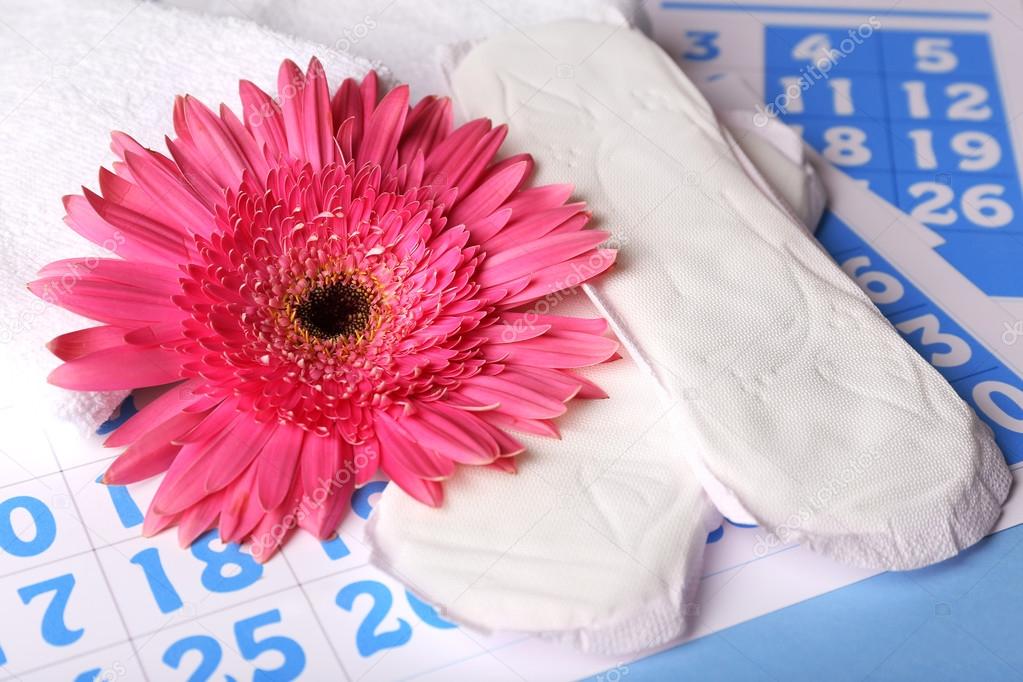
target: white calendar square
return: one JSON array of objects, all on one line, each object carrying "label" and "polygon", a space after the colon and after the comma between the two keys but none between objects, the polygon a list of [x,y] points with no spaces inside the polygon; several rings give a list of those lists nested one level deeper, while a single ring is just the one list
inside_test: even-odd
[{"label": "white calendar square", "polygon": [[212,531],[199,539],[188,549],[179,548],[176,532],[169,532],[150,539],[139,538],[98,549],[97,554],[109,579],[131,635],[135,637],[205,614],[210,613],[294,586],[295,579],[282,557],[276,557],[265,564],[257,563],[248,552],[234,544],[224,545]]},{"label": "white calendar square", "polygon": [[35,669],[44,664],[83,654],[124,640],[128,637],[95,556],[86,553],[0,579],[0,612],[5,615],[0,621],[0,644],[5,671],[14,674]]},{"label": "white calendar square", "polygon": [[314,680],[343,680],[342,669],[300,589],[293,588],[269,597],[252,601],[136,639],[143,665],[150,679],[289,680],[298,678]]},{"label": "white calendar square", "polygon": [[434,609],[418,599],[402,586],[373,567],[367,566],[316,581],[304,586],[351,678],[367,680],[391,680],[410,676],[435,668],[452,660],[474,657],[485,653],[489,645],[489,638],[459,628],[439,617]]},{"label": "white calendar square", "polygon": [[0,490],[0,576],[5,576],[80,554],[88,553],[91,548],[62,476],[58,473],[5,487]]}]

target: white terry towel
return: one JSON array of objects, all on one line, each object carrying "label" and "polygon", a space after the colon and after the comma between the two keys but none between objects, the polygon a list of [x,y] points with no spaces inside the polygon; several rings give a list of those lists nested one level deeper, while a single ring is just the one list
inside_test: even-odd
[{"label": "white terry towel", "polygon": [[366,74],[372,63],[340,53],[322,54],[322,48],[237,19],[218,19],[127,0],[12,0],[5,3],[0,35],[0,194],[0,254],[4,276],[0,279],[1,405],[4,423],[16,424],[53,418],[76,423],[90,433],[123,398],[123,394],[77,393],[49,386],[44,378],[59,362],[45,350],[45,343],[58,334],[93,324],[35,297],[24,288],[41,266],[60,258],[101,254],[101,250],[76,234],[63,223],[62,196],[79,191],[81,184],[96,188],[99,167],[114,160],[109,147],[111,130],[123,130],[147,146],[163,148],[163,137],[172,130],[173,96],[188,92],[209,103],[238,101],[238,81],[244,77],[263,87],[274,85],[280,61],[288,57],[300,62],[318,53],[332,81]]},{"label": "white terry towel", "polygon": [[[780,543],[800,542],[847,563],[878,568],[905,569],[942,560],[975,542],[994,526],[1011,479],[990,433],[940,376],[903,342],[863,294],[772,198],[757,190],[702,97],[664,53],[635,30],[580,22],[564,22],[495,37],[474,48],[454,72],[454,93],[467,113],[510,123],[509,151],[534,150],[540,182],[568,178],[621,245],[618,267],[589,290],[637,361],[599,369],[612,399],[570,411],[561,443],[534,443],[520,473],[532,483],[539,472],[560,471],[561,507],[538,487],[528,490],[467,476],[452,482],[444,509],[423,511],[395,490],[384,491],[370,530],[375,559],[452,617],[487,628],[537,631],[568,638],[584,648],[615,654],[659,645],[682,631],[699,561],[700,519],[713,518],[701,491],[690,486],[696,470],[719,507],[741,507]],[[606,466],[607,452],[624,452],[621,468]],[[552,78],[559,64],[573,65],[563,78]],[[603,473],[594,478],[575,473],[592,467]],[[671,469],[688,458],[692,470]],[[677,489],[670,505],[663,490]]]},{"label": "white terry towel", "polygon": [[409,83],[413,100],[432,94],[446,94],[448,90],[436,59],[439,46],[482,38],[519,27],[568,18],[598,18],[609,9],[633,21],[641,4],[635,0],[561,0],[554,2],[523,0],[424,1],[420,0],[161,0],[166,3],[185,8],[243,17],[262,24],[272,29],[322,43],[328,53],[348,53],[361,55],[385,63],[398,81]]}]

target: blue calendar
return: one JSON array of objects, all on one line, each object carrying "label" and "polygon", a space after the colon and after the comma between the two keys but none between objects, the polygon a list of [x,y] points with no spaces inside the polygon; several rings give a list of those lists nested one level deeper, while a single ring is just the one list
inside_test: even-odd
[{"label": "blue calendar", "polygon": [[[928,359],[992,428],[1011,466],[1023,463],[1023,199],[1020,174],[1023,110],[1019,79],[1010,77],[1021,60],[1023,5],[1013,0],[978,3],[952,0],[888,3],[854,2],[687,2],[664,0],[655,14],[654,36],[699,84],[728,73],[752,88],[754,122],[775,117],[795,128],[828,165],[843,174],[827,173],[831,205],[817,236],[847,274],[857,280],[909,343]],[[881,203],[860,199],[848,179],[898,209],[913,222],[907,226]],[[877,232],[877,223],[895,227]]]}]

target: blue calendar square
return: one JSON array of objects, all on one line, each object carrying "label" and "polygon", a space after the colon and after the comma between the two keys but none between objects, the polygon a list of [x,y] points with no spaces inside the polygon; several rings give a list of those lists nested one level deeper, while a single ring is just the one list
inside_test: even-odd
[{"label": "blue calendar square", "polygon": [[898,206],[924,224],[938,230],[973,231],[989,238],[998,233],[1014,233],[1019,240],[1023,231],[1023,223],[1017,215],[1015,207],[1021,204],[1020,190],[1014,179],[990,178],[936,171],[931,173],[897,173]]},{"label": "blue calendar square", "polygon": [[986,233],[976,230],[964,231],[959,230],[943,232],[946,242],[935,250],[960,272],[990,296],[1011,297],[1023,297],[1023,278],[1019,275],[1023,261],[1023,236],[1018,232],[1008,232]]},{"label": "blue calendar square", "polygon": [[960,395],[992,429],[1009,465],[1023,461],[1023,379],[1002,365],[991,371],[969,377],[952,384]]},{"label": "blue calendar square", "polygon": [[890,316],[889,319],[906,341],[950,382],[991,369],[997,364],[981,346],[970,343],[971,336],[938,307],[930,305]]},{"label": "blue calendar square", "polygon": [[787,123],[796,125],[808,143],[828,160],[844,171],[853,172],[858,169],[871,170],[887,170],[891,168],[891,162],[887,130],[882,123],[871,120],[856,119],[852,121],[834,118],[800,117],[791,116],[785,119]]},{"label": "blue calendar square", "polygon": [[891,130],[893,156],[895,168],[900,171],[915,172],[956,173],[1011,177],[1015,176],[1015,165],[1012,154],[1012,144],[1001,125],[948,123],[900,122],[892,125]]},{"label": "blue calendar square", "polygon": [[853,251],[860,251],[864,248],[862,240],[849,229],[839,218],[829,211],[826,211],[815,235],[817,239],[836,260]]},{"label": "blue calendar square", "polygon": [[782,70],[772,70],[767,72],[766,78],[765,101],[774,103],[782,115],[807,115],[849,118],[858,117],[881,118],[886,114],[883,83],[879,77],[863,74],[836,75],[817,81],[807,81],[794,72]]},{"label": "blue calendar square", "polygon": [[836,259],[841,269],[855,281],[880,311],[887,317],[927,307],[929,299],[906,279],[888,262],[868,246],[864,245],[860,250],[844,253],[840,258]]},{"label": "blue calendar square", "polygon": [[844,29],[808,27],[768,26],[765,32],[765,64],[767,69],[788,71],[795,75],[805,74],[811,78],[818,79],[814,74],[847,75],[858,73],[874,74],[880,66],[880,45],[873,25]]},{"label": "blue calendar square", "polygon": [[956,32],[935,33],[885,30],[880,32],[884,66],[889,74],[909,74],[925,76],[947,75],[962,76],[989,75],[994,73],[993,61],[987,35],[980,33]]},{"label": "blue calendar square", "polygon": [[1004,112],[995,82],[989,77],[973,76],[964,78],[941,76],[930,76],[916,77],[906,76],[886,78],[887,97],[890,117],[894,120],[933,121],[945,121],[969,124],[982,124],[1004,121]]},{"label": "blue calendar square", "polygon": [[863,186],[892,204],[896,204],[896,196],[894,178],[890,171],[875,171],[859,169],[846,169],[846,173],[855,179]]}]

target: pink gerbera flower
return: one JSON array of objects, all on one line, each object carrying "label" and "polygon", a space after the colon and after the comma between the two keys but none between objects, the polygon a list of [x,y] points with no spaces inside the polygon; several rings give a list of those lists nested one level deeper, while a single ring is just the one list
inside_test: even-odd
[{"label": "pink gerbera flower", "polygon": [[441,483],[459,464],[488,465],[514,472],[512,457],[524,449],[505,429],[555,436],[553,423],[573,397],[603,397],[600,390],[569,370],[609,360],[617,349],[601,320],[550,315],[547,296],[597,275],[613,263],[614,252],[597,248],[607,234],[583,228],[589,218],[582,203],[567,203],[570,185],[525,187],[533,162],[527,154],[494,161],[507,130],[479,119],[452,130],[450,101],[429,96],[410,109],[406,85],[378,97],[377,75],[343,82],[331,98],[323,67],[314,58],[305,74],[289,60],[280,69],[278,101],[248,82],[241,82],[242,118],[221,104],[219,115],[191,97],[176,99],[168,157],[143,147],[124,133],[113,134],[114,170],[100,169],[100,192],[66,197],[67,223],[80,234],[115,251],[118,258],[62,260],[45,267],[30,289],[46,299],[102,324],[55,338],[49,348],[65,362],[49,377],[53,384],[79,391],[171,386],[107,439],[107,446],[128,446],[104,475],[108,484],[128,484],[167,471],[146,516],[144,531],[150,535],[176,523],[184,545],[217,523],[224,542],[255,538],[254,552],[268,559],[296,524],[325,539],[336,532],[352,488],[365,483],[380,469],[409,494],[430,506],[442,503]]}]

